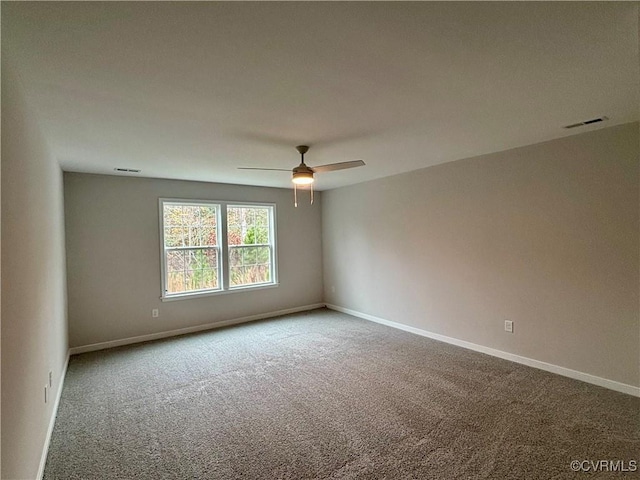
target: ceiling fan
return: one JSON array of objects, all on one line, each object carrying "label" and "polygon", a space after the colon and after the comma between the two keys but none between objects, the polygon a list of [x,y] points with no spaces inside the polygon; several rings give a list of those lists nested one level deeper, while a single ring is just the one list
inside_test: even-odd
[{"label": "ceiling fan", "polygon": [[311,204],[313,204],[313,191],[314,173],[321,173],[351,168],[364,166],[365,162],[361,160],[349,161],[323,165],[312,167],[307,166],[304,161],[304,155],[309,150],[309,146],[305,145],[300,145],[295,148],[301,154],[301,162],[296,168],[290,169],[246,167],[238,167],[239,169],[248,170],[283,171],[292,171],[292,181],[294,185],[294,203],[297,208],[297,185],[309,185],[311,190]]}]

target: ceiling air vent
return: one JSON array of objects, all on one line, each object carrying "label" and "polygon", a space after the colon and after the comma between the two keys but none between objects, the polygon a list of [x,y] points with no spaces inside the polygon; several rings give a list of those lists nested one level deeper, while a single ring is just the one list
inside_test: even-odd
[{"label": "ceiling air vent", "polygon": [[608,117],[604,116],[588,120],[573,124],[564,126],[563,128],[568,129],[570,129],[578,127],[592,124],[602,122],[608,120]]},{"label": "ceiling air vent", "polygon": [[115,171],[121,172],[136,173],[140,173],[141,171],[140,169],[122,168],[114,168]]}]

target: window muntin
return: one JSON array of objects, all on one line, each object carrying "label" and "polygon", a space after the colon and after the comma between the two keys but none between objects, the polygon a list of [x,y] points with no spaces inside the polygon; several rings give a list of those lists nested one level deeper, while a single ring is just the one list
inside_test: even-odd
[{"label": "window muntin", "polygon": [[273,220],[272,207],[268,206],[242,205],[227,205],[227,235],[229,258],[229,284],[230,288],[272,283],[273,245]]},{"label": "window muntin", "polygon": [[164,296],[216,290],[221,290],[221,270],[219,238],[220,212],[220,205],[204,203],[191,203],[172,201],[163,201],[162,206],[164,281]]},{"label": "window muntin", "polygon": [[160,199],[163,299],[176,298],[277,285],[277,273],[275,243],[275,206],[267,204],[254,204],[167,199]]}]

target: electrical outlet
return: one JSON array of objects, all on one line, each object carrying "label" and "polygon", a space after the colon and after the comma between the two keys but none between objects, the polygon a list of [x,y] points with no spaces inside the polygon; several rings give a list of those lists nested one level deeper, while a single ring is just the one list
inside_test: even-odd
[{"label": "electrical outlet", "polygon": [[504,328],[506,332],[513,333],[513,321],[507,320],[505,320],[504,324]]},{"label": "electrical outlet", "polygon": [[51,389],[52,385],[52,371],[50,371],[49,374],[48,379],[49,377],[49,386]]},{"label": "electrical outlet", "polygon": [[159,309],[152,309],[152,317],[155,318],[159,317]]},{"label": "electrical outlet", "polygon": [[331,293],[335,293],[335,286],[331,286]]}]

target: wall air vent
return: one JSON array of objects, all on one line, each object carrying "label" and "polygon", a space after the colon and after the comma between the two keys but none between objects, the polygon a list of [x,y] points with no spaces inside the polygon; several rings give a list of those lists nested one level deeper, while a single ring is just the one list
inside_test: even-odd
[{"label": "wall air vent", "polygon": [[608,117],[604,116],[584,121],[577,123],[564,126],[563,128],[568,129],[570,129],[578,127],[592,124],[602,122],[608,120]]},{"label": "wall air vent", "polygon": [[118,168],[114,168],[115,171],[119,172],[136,173],[140,173],[141,171],[140,169],[122,168],[116,167]]}]

